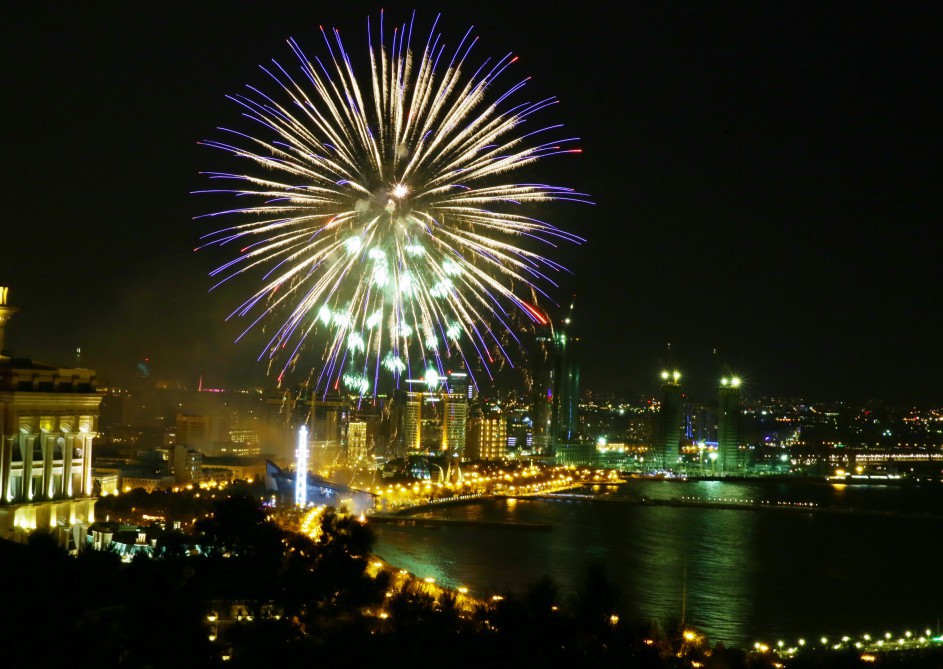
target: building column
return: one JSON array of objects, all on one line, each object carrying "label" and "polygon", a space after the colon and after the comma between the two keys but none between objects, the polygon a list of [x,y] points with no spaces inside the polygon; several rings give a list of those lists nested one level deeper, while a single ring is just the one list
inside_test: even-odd
[{"label": "building column", "polygon": [[72,498],[73,494],[71,480],[72,482],[72,458],[75,435],[71,432],[63,435],[65,442],[63,448],[62,471],[62,483],[59,493],[65,497]]},{"label": "building column", "polygon": [[42,490],[44,499],[53,499],[55,494],[54,483],[53,468],[55,441],[55,435],[43,434],[41,438],[43,457],[43,471]]},{"label": "building column", "polygon": [[81,483],[81,496],[85,497],[91,495],[92,491],[92,445],[94,434],[88,432],[83,439],[83,461]]},{"label": "building column", "polygon": [[34,433],[26,434],[22,444],[25,448],[23,450],[23,476],[21,497],[23,501],[31,501],[31,490],[33,455],[33,448],[37,435]]},{"label": "building column", "polygon": [[14,444],[15,436],[8,437],[4,436],[0,441],[0,503],[6,502],[9,494],[12,465],[12,451],[15,446]]}]

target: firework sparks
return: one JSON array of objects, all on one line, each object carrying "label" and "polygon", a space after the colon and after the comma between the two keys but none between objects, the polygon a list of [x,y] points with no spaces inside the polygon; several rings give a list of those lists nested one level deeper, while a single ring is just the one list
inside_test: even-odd
[{"label": "firework sparks", "polygon": [[343,384],[360,395],[375,392],[381,370],[397,380],[415,367],[443,372],[451,359],[492,361],[492,348],[507,357],[495,330],[513,334],[508,317],[515,311],[536,323],[545,318],[532,304],[562,266],[528,247],[583,240],[530,215],[529,204],[563,200],[586,202],[586,196],[563,186],[507,182],[508,173],[550,155],[578,152],[574,138],[557,138],[561,125],[535,125],[531,117],[557,102],[554,98],[516,102],[527,79],[500,86],[515,58],[487,59],[464,72],[475,40],[468,31],[455,49],[447,49],[434,23],[420,55],[411,48],[412,22],[386,31],[381,13],[379,25],[368,28],[369,77],[359,78],[337,30],[322,30],[327,56],[310,60],[293,39],[288,42],[299,62],[294,75],[277,63],[262,68],[275,84],[271,95],[251,86],[248,93],[231,96],[256,129],[254,134],[221,128],[227,139],[202,142],[250,162],[248,173],[208,172],[209,177],[226,183],[226,188],[198,192],[231,194],[251,204],[211,214],[243,217],[233,225],[204,236],[202,246],[240,245],[239,255],[212,272],[219,285],[241,274],[261,274],[261,287],[229,316],[250,319],[244,334],[266,318],[283,319],[260,357],[283,361],[281,374],[294,364],[305,341],[324,345],[317,387]]}]

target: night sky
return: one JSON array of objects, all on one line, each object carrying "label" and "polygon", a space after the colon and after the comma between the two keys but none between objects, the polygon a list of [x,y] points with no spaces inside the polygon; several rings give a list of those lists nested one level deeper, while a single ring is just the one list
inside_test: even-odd
[{"label": "night sky", "polygon": [[[514,51],[519,57],[504,82],[531,76],[524,99],[554,94],[561,102],[539,118],[581,138],[582,155],[550,158],[530,175],[590,193],[596,205],[550,204],[539,216],[589,240],[552,255],[573,270],[552,294],[565,306],[575,294],[584,388],[632,397],[656,391],[662,363],[674,359],[696,395],[713,386],[721,360],[742,375],[746,394],[800,396],[813,400],[883,400],[940,404],[943,255],[941,8],[937,3],[630,3],[616,16],[607,2],[583,1],[551,14],[548,2],[387,3],[388,22],[401,22],[416,8],[417,35],[425,36],[439,7],[443,13],[441,32],[453,44],[471,24],[480,38],[471,61]],[[213,225],[191,219],[213,208],[189,192],[208,186],[197,172],[219,168],[218,153],[196,142],[219,137],[216,126],[239,126],[239,109],[224,97],[248,84],[269,85],[257,66],[273,58],[295,67],[285,39],[293,36],[311,56],[325,53],[318,25],[340,27],[349,52],[366,53],[366,17],[377,16],[381,4],[351,2],[267,2],[132,3],[7,3],[3,20],[5,197],[1,281],[21,310],[7,329],[7,349],[18,355],[69,366],[80,346],[83,366],[95,367],[102,381],[125,381],[146,356],[156,375],[223,386],[264,380],[258,339],[232,343],[242,327],[223,320],[245,293],[207,293],[216,256],[192,250]]]}]

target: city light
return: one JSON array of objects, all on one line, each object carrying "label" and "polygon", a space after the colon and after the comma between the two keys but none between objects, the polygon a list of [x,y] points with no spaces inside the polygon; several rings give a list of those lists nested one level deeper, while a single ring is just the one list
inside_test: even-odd
[{"label": "city light", "polygon": [[295,466],[295,505],[304,509],[307,505],[308,450],[307,427],[305,425],[301,425],[298,430]]},{"label": "city light", "polygon": [[[454,17],[380,11],[343,30],[320,25],[317,8],[162,7],[159,17],[36,4],[28,17],[8,12],[13,91],[5,273],[23,283],[32,314],[20,324],[0,285],[0,598],[8,612],[4,656],[50,656],[39,665],[283,664],[392,663],[796,669],[812,666],[943,666],[938,547],[943,510],[943,410],[939,387],[940,338],[932,314],[939,258],[932,183],[935,69],[924,65],[939,45],[923,12],[896,5],[860,16],[792,16],[738,7],[734,22],[710,15],[721,37],[689,44],[702,16],[644,16],[641,40],[604,7],[462,6],[499,34],[449,33]],[[182,232],[206,266],[198,277],[166,253]],[[199,170],[198,212],[180,194],[180,172]],[[577,154],[588,123],[594,159],[577,170],[562,164]],[[264,43],[287,26],[299,35],[272,49]],[[198,294],[207,290],[232,304],[221,314]],[[205,128],[210,136],[179,137],[180,129]],[[604,190],[593,208],[582,187]],[[258,68],[238,64],[268,51]]]}]

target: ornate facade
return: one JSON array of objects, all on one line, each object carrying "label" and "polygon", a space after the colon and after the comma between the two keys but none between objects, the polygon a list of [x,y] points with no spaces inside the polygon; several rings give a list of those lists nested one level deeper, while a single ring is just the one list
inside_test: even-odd
[{"label": "ornate facade", "polygon": [[[101,397],[94,389],[95,375],[93,370],[58,367],[8,355],[5,351],[0,355],[0,521],[0,538],[22,541],[31,530],[42,529],[54,532],[64,545],[80,545],[86,526],[94,521],[94,500],[92,496],[92,445],[97,432],[98,413]],[[3,339],[3,327],[14,310],[5,304],[6,289],[0,291],[0,343]]]}]

